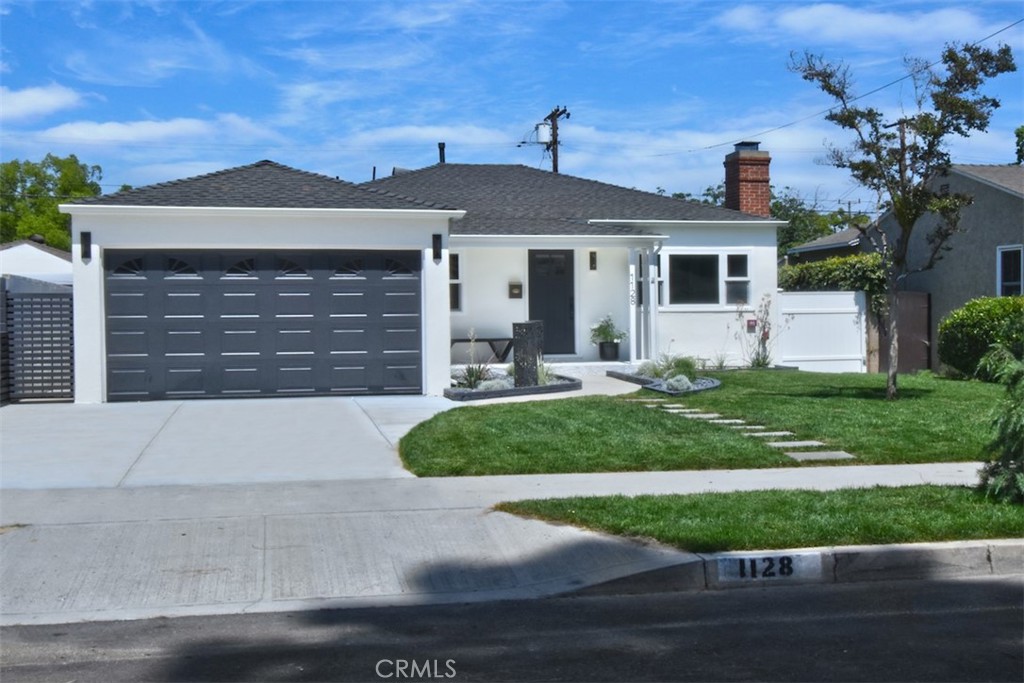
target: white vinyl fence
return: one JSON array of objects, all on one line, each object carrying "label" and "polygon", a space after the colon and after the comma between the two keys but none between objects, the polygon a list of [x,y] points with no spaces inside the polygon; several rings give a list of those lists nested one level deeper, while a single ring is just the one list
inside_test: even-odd
[{"label": "white vinyl fence", "polygon": [[779,364],[809,371],[828,372],[867,372],[866,315],[866,298],[864,292],[779,292],[779,314],[777,360]]}]

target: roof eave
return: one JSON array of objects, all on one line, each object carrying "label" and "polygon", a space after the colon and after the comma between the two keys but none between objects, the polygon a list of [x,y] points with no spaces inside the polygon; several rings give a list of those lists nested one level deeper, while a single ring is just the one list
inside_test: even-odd
[{"label": "roof eave", "polygon": [[367,219],[380,218],[429,218],[460,219],[466,214],[465,210],[437,209],[362,208],[271,207],[223,207],[201,206],[163,206],[96,204],[61,204],[57,207],[63,213],[74,215],[107,215],[138,216],[169,215],[192,216],[230,215],[243,216],[269,215],[354,217]]}]

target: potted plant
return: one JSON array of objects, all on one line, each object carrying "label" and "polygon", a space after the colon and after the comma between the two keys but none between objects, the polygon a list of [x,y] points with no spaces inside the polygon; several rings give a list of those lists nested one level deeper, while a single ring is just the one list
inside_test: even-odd
[{"label": "potted plant", "polygon": [[609,313],[596,324],[591,326],[591,343],[599,346],[599,355],[601,360],[610,361],[619,359],[619,343],[627,338],[627,333],[618,329]]}]

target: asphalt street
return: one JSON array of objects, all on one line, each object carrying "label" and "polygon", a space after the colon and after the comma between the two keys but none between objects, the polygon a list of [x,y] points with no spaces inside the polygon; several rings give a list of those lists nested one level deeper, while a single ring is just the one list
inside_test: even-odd
[{"label": "asphalt street", "polygon": [[104,681],[396,681],[401,680],[518,681],[1021,681],[1024,677],[1024,644],[1022,640],[1024,581],[1021,577],[866,583],[606,597],[570,597],[529,601],[179,618],[41,626],[14,626],[1,629],[3,681]]}]

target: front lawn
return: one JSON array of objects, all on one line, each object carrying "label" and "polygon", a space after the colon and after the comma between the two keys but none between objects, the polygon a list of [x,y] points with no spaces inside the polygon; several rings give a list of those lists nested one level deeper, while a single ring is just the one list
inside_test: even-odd
[{"label": "front lawn", "polygon": [[523,516],[561,522],[620,535],[652,539],[691,552],[780,549],[823,546],[907,543],[1024,537],[1024,506],[998,503],[967,487],[914,486],[897,488],[849,489],[833,491],[764,491],[633,497],[616,496],[525,501],[499,504],[498,509]]},{"label": "front lawn", "polygon": [[[400,454],[407,468],[419,476],[450,476],[619,471],[719,469],[801,466],[781,453],[730,428],[672,415],[615,397],[584,397],[559,400],[463,407],[442,413],[414,428],[400,443]],[[827,450],[845,450],[857,457],[841,464],[906,463],[985,460],[984,446],[991,437],[991,410],[1004,389],[999,385],[953,381],[927,376],[900,377],[902,399],[886,402],[884,375],[830,374],[779,371],[741,371],[716,374],[723,383],[722,388],[670,400],[691,407],[708,409],[774,430],[793,431],[791,439],[823,441]]]}]

